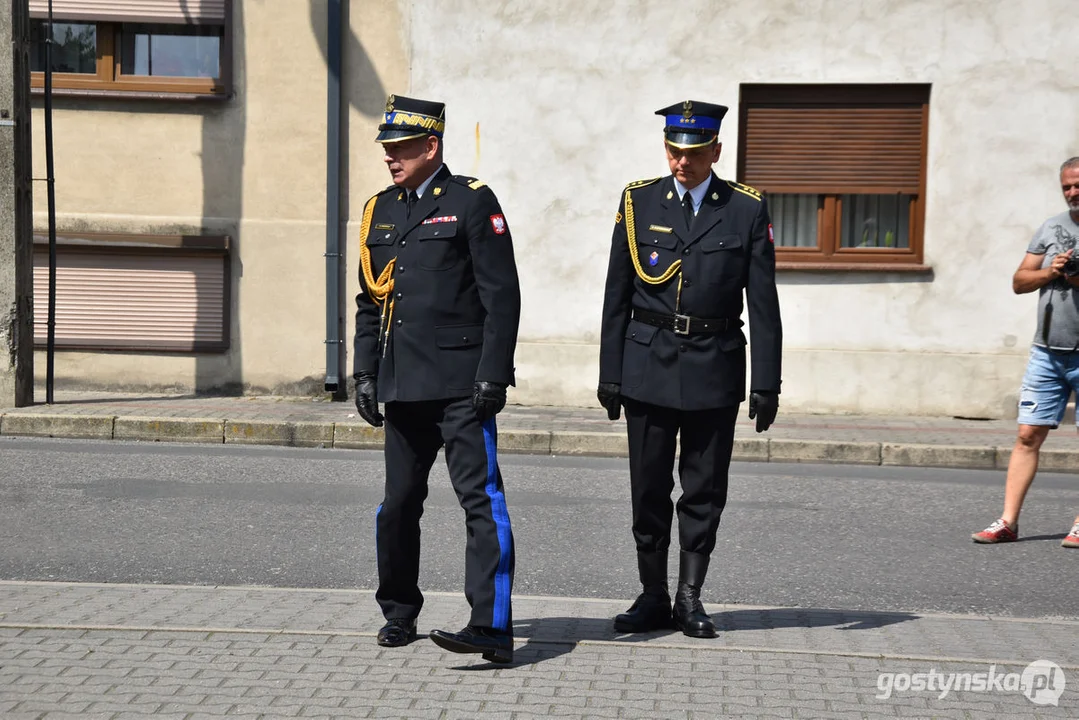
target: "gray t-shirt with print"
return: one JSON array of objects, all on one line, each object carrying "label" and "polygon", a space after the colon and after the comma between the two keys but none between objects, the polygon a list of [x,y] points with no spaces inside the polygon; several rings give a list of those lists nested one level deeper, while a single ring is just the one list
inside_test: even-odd
[{"label": "gray t-shirt with print", "polygon": [[[1079,288],[1073,287],[1063,278],[1058,278],[1043,286],[1039,292],[1037,327],[1032,344],[1055,350],[1079,351]],[[1038,229],[1026,252],[1044,256],[1041,267],[1048,267],[1056,255],[1071,249],[1075,258],[1079,259],[1079,225],[1072,218],[1069,212],[1064,212],[1049,219]]]}]

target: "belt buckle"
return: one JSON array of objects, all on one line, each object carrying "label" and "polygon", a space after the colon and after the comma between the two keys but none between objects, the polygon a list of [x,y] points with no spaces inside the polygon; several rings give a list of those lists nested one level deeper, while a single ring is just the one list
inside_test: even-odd
[{"label": "belt buckle", "polygon": [[678,335],[688,335],[690,330],[690,316],[675,313],[673,316],[673,332]]}]

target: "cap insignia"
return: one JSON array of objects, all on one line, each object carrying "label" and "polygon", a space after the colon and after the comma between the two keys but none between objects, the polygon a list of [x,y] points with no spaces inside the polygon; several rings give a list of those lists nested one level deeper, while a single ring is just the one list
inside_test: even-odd
[{"label": "cap insignia", "polygon": [[687,100],[683,104],[683,116],[686,118],[690,118],[693,116],[692,107],[692,102]]}]

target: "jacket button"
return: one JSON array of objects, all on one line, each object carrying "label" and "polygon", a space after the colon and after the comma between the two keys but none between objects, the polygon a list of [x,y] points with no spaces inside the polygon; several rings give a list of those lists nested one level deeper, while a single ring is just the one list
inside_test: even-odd
[{"label": "jacket button", "polygon": [[686,279],[684,283],[684,284],[686,287],[690,287],[692,284],[692,280]]},{"label": "jacket button", "polygon": [[658,244],[658,239],[653,239],[653,244]]},{"label": "jacket button", "polygon": [[635,331],[634,330],[631,334],[631,337],[635,338],[637,336],[637,332]]},{"label": "jacket button", "polygon": [[401,239],[400,246],[404,247],[405,245],[406,247],[407,241]]},{"label": "jacket button", "polygon": [[462,339],[463,342],[468,342],[469,340],[470,339],[466,336],[463,336]]},{"label": "jacket button", "polygon": [[690,253],[690,248],[686,248],[683,250],[683,254],[685,255],[689,255]]},{"label": "jacket button", "polygon": [[439,231],[435,231],[433,234],[433,236],[437,236],[439,235]]},{"label": "jacket button", "polygon": [[718,243],[719,247],[724,247],[724,243],[725,242],[721,241]]},{"label": "jacket button", "polygon": [[405,270],[406,269],[402,266],[398,266],[397,268],[397,272],[404,272]]},{"label": "jacket button", "polygon": [[397,292],[399,293],[396,293],[396,299],[401,299],[403,296],[401,292]]},{"label": "jacket button", "polygon": [[385,239],[389,239],[391,238],[391,234],[387,233],[385,236]]},{"label": "jacket button", "polygon": [[396,322],[397,327],[402,325],[402,320],[398,319]]},{"label": "jacket button", "polygon": [[688,348],[687,347],[685,344],[681,344],[683,345],[680,345],[679,350],[681,352],[686,352]]}]

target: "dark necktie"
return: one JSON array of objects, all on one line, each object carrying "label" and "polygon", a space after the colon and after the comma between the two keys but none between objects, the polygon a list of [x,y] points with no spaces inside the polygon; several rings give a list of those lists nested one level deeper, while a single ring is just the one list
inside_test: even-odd
[{"label": "dark necktie", "polygon": [[406,200],[406,218],[410,216],[413,209],[418,201],[418,196],[414,190],[410,190],[407,195]]},{"label": "dark necktie", "polygon": [[687,229],[691,228],[694,220],[693,205],[693,201],[689,191],[686,191],[683,197],[682,206],[684,216]]}]

